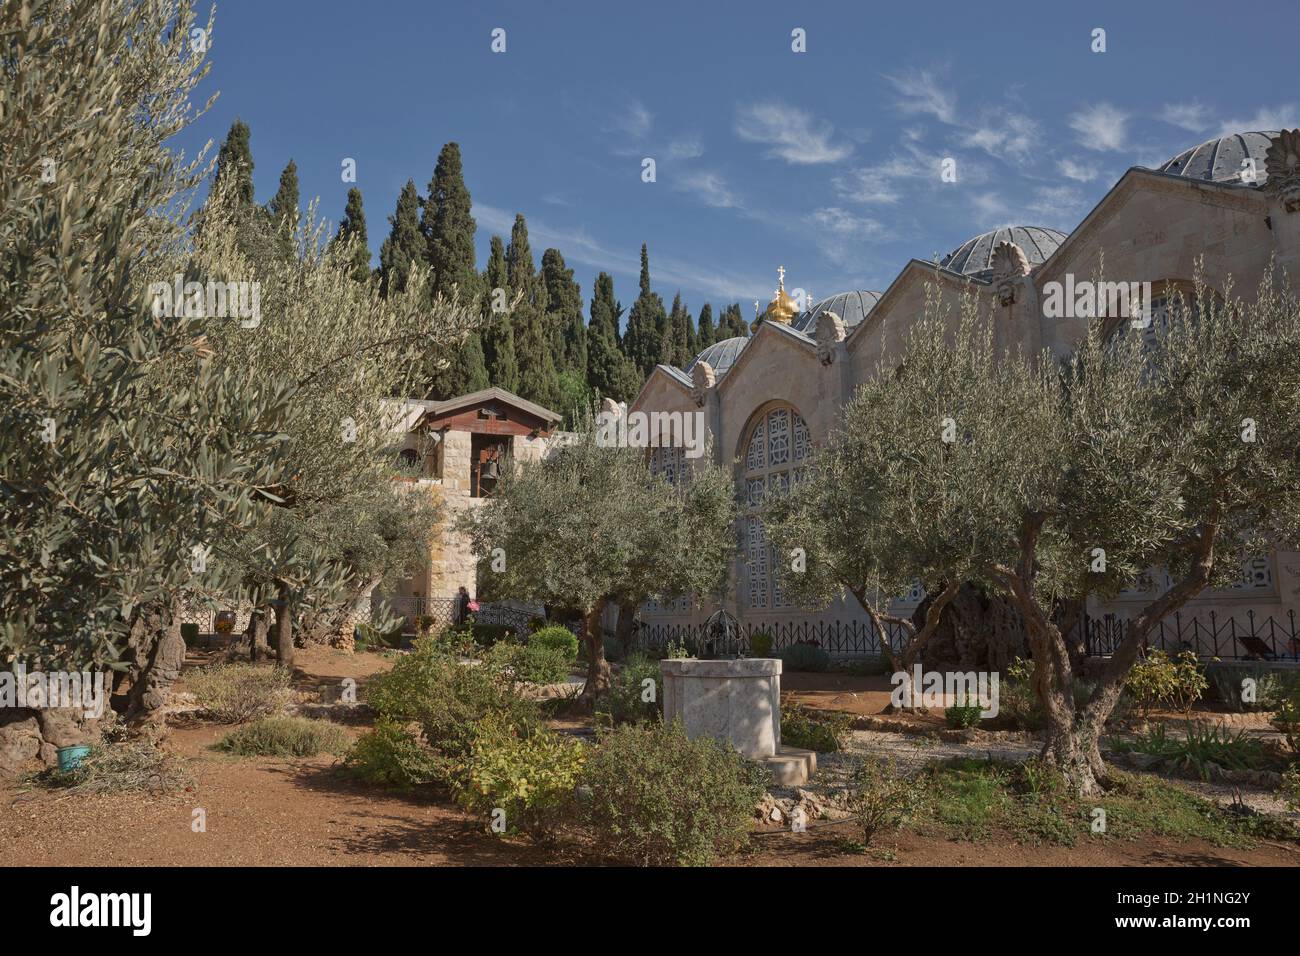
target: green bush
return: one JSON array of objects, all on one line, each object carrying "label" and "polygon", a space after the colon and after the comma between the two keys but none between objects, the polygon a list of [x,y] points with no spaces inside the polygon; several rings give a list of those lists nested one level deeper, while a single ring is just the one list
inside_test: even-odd
[{"label": "green bush", "polygon": [[502,714],[490,714],[480,723],[468,761],[456,784],[457,798],[466,809],[485,816],[498,809],[504,811],[506,832],[527,831],[538,837],[546,837],[569,815],[575,788],[585,757],[586,748],[580,741],[542,728],[523,734]]},{"label": "green bush", "polygon": [[1280,704],[1273,718],[1270,722],[1273,727],[1282,733],[1292,754],[1300,754],[1300,693],[1296,693],[1294,696],[1284,699]]},{"label": "green bush", "polygon": [[622,661],[625,655],[625,650],[622,643],[615,635],[605,634],[602,639],[604,656],[608,662],[617,662]]},{"label": "green bush", "polygon": [[1210,781],[1215,767],[1227,770],[1256,770],[1265,768],[1271,761],[1267,746],[1259,738],[1248,736],[1244,730],[1233,733],[1220,725],[1188,721],[1185,725],[1185,736],[1181,738],[1168,735],[1164,724],[1158,724],[1132,741],[1118,740],[1113,742],[1114,749],[1120,752],[1138,752],[1162,758],[1163,765],[1171,770],[1193,773],[1203,780]]},{"label": "green bush", "polygon": [[[635,723],[659,719],[661,712],[662,688],[662,675],[659,663],[635,651],[612,676],[610,691],[597,702],[595,711],[598,722],[607,725]],[[653,681],[653,696],[651,700],[643,699],[651,693],[647,680]]]},{"label": "green bush", "polygon": [[923,804],[926,791],[925,777],[918,776],[910,778],[899,771],[893,761],[869,756],[856,768],[849,796],[849,807],[855,818],[862,833],[862,843],[869,846],[877,834],[897,830],[909,821]]},{"label": "green bush", "polygon": [[844,749],[847,745],[853,719],[851,715],[837,712],[813,711],[797,705],[783,705],[781,713],[781,742],[785,745],[822,752],[834,752]]},{"label": "green bush", "polygon": [[553,626],[544,628],[532,634],[528,639],[527,646],[553,649],[563,652],[567,663],[571,663],[576,660],[579,648],[578,638],[567,628]]},{"label": "green bush", "polygon": [[1300,762],[1288,769],[1283,776],[1280,792],[1290,810],[1300,812]]},{"label": "green bush", "polygon": [[892,668],[887,658],[882,655],[869,656],[859,660],[848,661],[841,665],[840,669],[849,674],[856,676],[880,676],[892,673]]},{"label": "green bush", "polygon": [[197,644],[200,631],[198,623],[182,623],[180,630],[183,641],[187,647],[191,647]]},{"label": "green bush", "polygon": [[243,756],[308,757],[323,753],[339,753],[346,749],[349,737],[342,727],[330,722],[299,717],[271,717],[258,720],[237,729],[228,734],[216,745],[219,750]]},{"label": "green bush", "polygon": [[824,672],[830,669],[831,661],[829,654],[822,648],[814,644],[796,643],[776,651],[776,656],[782,660],[785,669],[795,671]]},{"label": "green bush", "polygon": [[948,727],[954,729],[964,729],[976,727],[980,721],[983,708],[977,701],[973,703],[964,699],[955,703],[945,709],[945,722]]},{"label": "green bush", "polygon": [[724,744],[706,736],[690,740],[679,722],[619,726],[603,734],[587,760],[580,779],[586,791],[582,817],[593,829],[599,844],[618,860],[641,865],[708,865],[720,854],[732,853],[744,846],[756,803],[765,792],[766,772]]},{"label": "green bush", "polygon": [[362,623],[357,626],[357,633],[355,645],[358,650],[369,650],[396,649],[401,647],[404,641],[404,636],[400,625],[386,632],[370,623]]},{"label": "green bush", "polygon": [[[1207,666],[1207,675],[1219,701],[1232,710],[1239,712],[1276,710],[1283,701],[1296,694],[1300,694],[1300,673],[1282,670],[1262,664],[1215,663]],[[1243,692],[1248,685],[1252,692],[1248,695]],[[1245,700],[1244,696],[1254,696],[1252,700]]]},{"label": "green bush", "polygon": [[219,722],[237,723],[275,715],[291,700],[291,674],[285,669],[271,664],[229,663],[208,666],[185,672],[184,678],[186,686],[194,694],[199,705]]},{"label": "green bush", "polygon": [[771,656],[774,639],[770,632],[764,631],[757,631],[749,636],[749,656],[759,658],[766,658]]},{"label": "green bush", "polygon": [[572,660],[564,649],[550,646],[528,644],[523,646],[501,641],[490,648],[484,656],[484,662],[516,681],[537,684],[551,684],[563,681],[568,675]]},{"label": "green bush", "polygon": [[416,721],[421,725],[427,744],[443,760],[444,776],[449,782],[455,770],[469,755],[479,722],[490,713],[500,711],[522,732],[538,725],[540,714],[536,704],[520,697],[499,671],[488,663],[476,665],[464,663],[445,653],[440,642],[425,638],[416,643],[414,652],[401,658],[389,671],[372,679],[367,689],[367,701],[379,716],[401,721]]},{"label": "green bush", "polygon": [[1125,680],[1125,688],[1144,717],[1156,706],[1165,706],[1187,713],[1208,687],[1208,682],[1194,652],[1186,649],[1172,659],[1162,650],[1156,648],[1135,663]]},{"label": "green bush", "polygon": [[374,730],[360,737],[345,755],[343,769],[345,775],[357,778],[369,784],[388,787],[408,788],[440,778],[441,765],[436,755],[421,743],[416,733],[397,721],[381,718],[376,721]]}]

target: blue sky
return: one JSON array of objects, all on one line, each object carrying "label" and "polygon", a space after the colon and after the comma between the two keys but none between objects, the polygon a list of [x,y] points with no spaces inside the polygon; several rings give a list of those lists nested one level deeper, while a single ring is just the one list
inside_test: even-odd
[{"label": "blue sky", "polygon": [[[424,194],[442,143],[460,142],[478,226],[479,268],[483,268],[491,233],[507,234],[516,211],[527,216],[535,260],[548,245],[561,249],[589,301],[596,272],[609,271],[625,306],[635,298],[640,244],[648,242],[655,289],[668,301],[678,289],[694,313],[703,302],[768,301],[783,264],[788,288],[808,288],[817,299],[847,289],[884,289],[908,259],[941,255],[976,233],[1007,223],[1071,229],[1131,165],[1153,165],[1222,131],[1300,126],[1300,88],[1295,81],[1297,8],[1290,1],[1235,7],[1221,2],[1052,4],[1048,3],[739,3],[435,2],[424,0],[227,0],[218,6],[210,75],[200,93],[221,92],[213,108],[179,139],[187,152],[222,138],[236,115],[251,125],[257,200],[269,200],[285,162],[296,159],[304,198],[320,197],[322,214],[337,222],[349,187],[339,176],[343,157],[355,157],[376,261],[399,190],[409,177]],[[956,159],[957,183],[940,182],[939,162]],[[806,29],[807,53],[791,52],[791,30]],[[1090,51],[1092,29],[1106,29],[1106,53]],[[657,182],[641,182],[643,158],[655,158]],[[491,31],[506,30],[506,53],[491,52]]]}]

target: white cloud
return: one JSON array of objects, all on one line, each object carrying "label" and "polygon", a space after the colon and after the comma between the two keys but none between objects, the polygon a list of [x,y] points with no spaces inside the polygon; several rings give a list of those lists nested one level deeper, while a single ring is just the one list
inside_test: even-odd
[{"label": "white cloud", "polygon": [[743,140],[768,144],[767,156],[781,159],[790,164],[807,165],[838,162],[851,154],[854,147],[845,143],[833,143],[834,127],[830,123],[816,118],[807,112],[776,101],[770,101],[743,107],[737,113],[736,132]]},{"label": "white cloud", "polygon": [[695,195],[707,205],[716,208],[741,208],[742,204],[728,186],[722,176],[715,172],[701,170],[672,175],[673,188]]},{"label": "white cloud", "polygon": [[897,104],[904,113],[912,114],[921,113],[932,115],[947,125],[954,122],[956,115],[956,97],[932,72],[925,70],[912,70],[900,75],[886,75],[885,79],[892,84],[901,97]]},{"label": "white cloud", "polygon": [[1069,229],[1075,227],[1084,208],[1084,199],[1076,188],[1068,186],[1045,186],[1037,189],[1027,208],[1034,214],[1034,225],[1042,225],[1054,228]]},{"label": "white cloud", "polygon": [[1081,163],[1069,158],[1058,161],[1058,170],[1064,177],[1080,182],[1090,182],[1099,176],[1097,167],[1091,164]]},{"label": "white cloud", "polygon": [[1158,117],[1165,123],[1195,132],[1202,132],[1210,128],[1209,113],[1209,108],[1204,104],[1197,101],[1190,102],[1166,104]]},{"label": "white cloud", "polygon": [[651,129],[653,122],[653,116],[641,102],[633,100],[620,114],[613,117],[613,126],[634,138],[644,137]]},{"label": "white cloud", "polygon": [[1260,107],[1251,118],[1235,119],[1223,123],[1220,135],[1227,135],[1238,132],[1287,129],[1300,127],[1300,111],[1295,104],[1290,103],[1269,107]]},{"label": "white cloud", "polygon": [[1125,149],[1127,137],[1126,125],[1129,118],[1128,113],[1108,103],[1099,103],[1074,113],[1069,120],[1069,126],[1079,134],[1078,141],[1087,148],[1102,151],[1115,151]]},{"label": "white cloud", "polygon": [[1038,123],[1027,115],[1016,113],[996,112],[976,126],[971,127],[963,142],[967,146],[979,148],[994,156],[1005,156],[1018,160],[1028,160],[1038,148],[1041,138],[1041,130]]},{"label": "white cloud", "polygon": [[974,194],[971,199],[971,204],[985,229],[997,228],[1003,226],[1013,225],[1009,217],[1009,208],[1000,195],[990,192]]},{"label": "white cloud", "polygon": [[879,238],[885,231],[884,226],[878,221],[852,213],[840,207],[823,207],[814,211],[812,218],[813,223],[820,228],[842,238],[859,239]]}]

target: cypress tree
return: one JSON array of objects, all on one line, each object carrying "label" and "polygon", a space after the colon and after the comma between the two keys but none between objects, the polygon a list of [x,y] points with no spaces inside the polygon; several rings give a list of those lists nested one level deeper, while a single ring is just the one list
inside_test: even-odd
[{"label": "cypress tree", "polygon": [[711,304],[705,303],[701,309],[698,322],[697,340],[694,354],[698,354],[706,349],[716,341],[716,332],[714,325]]},{"label": "cypress tree", "polygon": [[574,371],[582,380],[586,378],[587,331],[584,323],[581,287],[573,280],[573,270],[567,268],[563,257],[558,249],[551,248],[544,251],[542,263],[542,281],[546,296],[546,312],[548,329],[560,371]]},{"label": "cypress tree", "polygon": [[502,289],[508,301],[510,297],[507,267],[503,241],[499,235],[491,238],[489,259],[483,278],[483,310],[485,325],[483,335],[483,343],[486,365],[490,384],[516,393],[519,388],[519,371],[515,349],[513,318],[506,314],[493,312],[493,301],[496,289]]},{"label": "cypress tree", "polygon": [[727,306],[720,316],[716,340],[720,341],[733,337],[748,337],[749,328],[743,317],[739,303],[734,303]]},{"label": "cypress tree", "polygon": [[663,337],[667,324],[667,315],[661,298],[651,291],[647,246],[643,244],[641,254],[640,293],[629,314],[623,341],[624,351],[642,378],[648,375],[655,365],[661,363]]},{"label": "cypress tree", "polygon": [[439,294],[450,297],[453,287],[458,287],[463,299],[473,300],[478,298],[478,277],[474,241],[476,223],[471,213],[471,196],[463,180],[462,161],[459,145],[453,141],[444,145],[439,155],[424,206],[420,227],[426,242],[426,259],[432,269],[431,296]]},{"label": "cypress tree", "polygon": [[511,233],[511,240],[506,252],[507,276],[512,292],[523,294],[513,316],[516,356],[519,369],[519,395],[545,406],[558,400],[558,385],[553,344],[547,330],[544,316],[545,294],[537,277],[529,243],[525,218],[517,213]]},{"label": "cypress tree", "polygon": [[237,118],[232,124],[218,154],[214,183],[223,183],[227,177],[233,177],[236,194],[242,202],[251,206],[254,201],[253,180],[252,176],[254,166],[251,154],[249,126]]},{"label": "cypress tree", "polygon": [[267,206],[273,224],[278,234],[291,239],[297,229],[300,213],[300,201],[298,175],[296,163],[291,159],[281,173],[278,190]]},{"label": "cypress tree", "polygon": [[595,280],[588,330],[587,369],[587,382],[599,396],[625,402],[633,397],[640,384],[640,379],[629,361],[619,347],[616,334],[618,319],[623,310],[614,297],[613,279],[602,271]]},{"label": "cypress tree", "polygon": [[413,181],[409,180],[398,197],[395,213],[388,217],[391,227],[390,235],[381,246],[380,261],[381,288],[386,295],[389,289],[400,291],[406,287],[413,262],[423,265],[427,247],[419,227],[420,200]]},{"label": "cypress tree", "polygon": [[347,272],[357,281],[364,282],[371,276],[370,261],[371,255],[368,245],[368,237],[361,191],[353,186],[348,192],[344,217],[340,223],[335,238],[335,242],[345,242],[356,236],[357,244]]}]

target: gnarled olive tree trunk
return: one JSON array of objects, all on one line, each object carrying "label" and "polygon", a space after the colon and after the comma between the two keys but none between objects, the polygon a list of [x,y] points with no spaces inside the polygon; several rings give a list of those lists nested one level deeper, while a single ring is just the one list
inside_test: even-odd
[{"label": "gnarled olive tree trunk", "polygon": [[133,722],[147,720],[165,704],[170,687],[179,676],[186,653],[185,643],[181,634],[181,604],[178,596],[166,603],[158,602],[138,607],[133,614],[129,642],[133,657],[131,672],[132,684],[127,707],[126,719]]},{"label": "gnarled olive tree trunk", "polygon": [[609,664],[604,655],[602,626],[601,621],[608,602],[602,597],[584,616],[584,629],[583,640],[588,662],[588,671],[586,681],[580,699],[586,704],[590,705],[600,696],[608,692],[611,685],[611,673]]},{"label": "gnarled olive tree trunk", "polygon": [[294,647],[292,635],[292,614],[291,591],[289,585],[283,581],[276,581],[277,599],[275,603],[274,626],[276,655],[278,665],[292,671],[294,660]]}]

